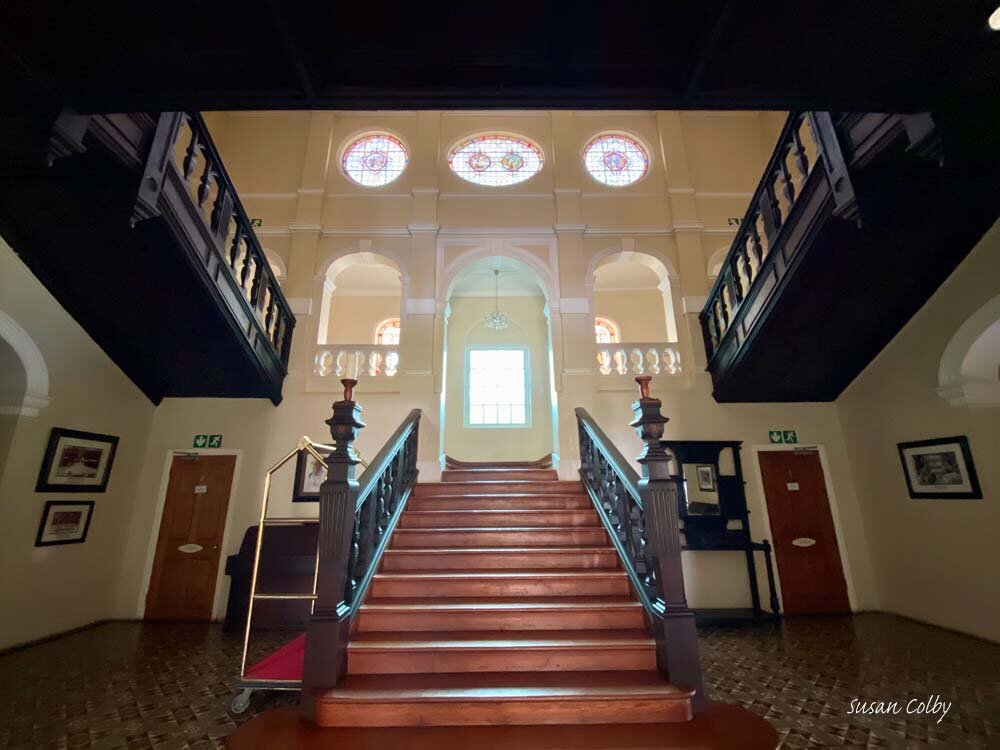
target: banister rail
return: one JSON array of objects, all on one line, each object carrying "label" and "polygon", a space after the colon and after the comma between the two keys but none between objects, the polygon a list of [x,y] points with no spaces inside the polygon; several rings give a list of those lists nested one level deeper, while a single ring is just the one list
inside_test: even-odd
[{"label": "banister rail", "polygon": [[417,453],[420,409],[411,411],[373,459],[359,479],[354,476],[359,459],[353,445],[364,424],[360,418],[362,407],[353,400],[354,379],[344,379],[344,399],[334,403],[332,417],[327,421],[337,450],[329,455],[327,479],[320,487],[320,516],[316,600],[307,632],[302,685],[302,711],[308,717],[312,716],[315,691],[334,687],[346,673],[346,652],[351,622],[358,610],[417,478]]},{"label": "banister rail", "polygon": [[[219,287],[226,302],[237,315],[244,334],[256,350],[259,342],[266,343],[286,372],[295,317],[281,290],[237,192],[199,112],[164,112],[159,115],[146,159],[132,218],[133,223],[165,213],[161,198],[165,193],[184,195],[187,199],[185,215],[177,221],[186,232],[201,235],[214,251],[199,258],[205,269]],[[227,268],[226,274],[215,273],[221,267]]]},{"label": "banister rail", "polygon": [[634,378],[640,386],[640,398],[633,405],[634,420],[629,425],[636,429],[645,446],[638,459],[643,475],[638,475],[595,421],[581,406],[576,409],[580,444],[581,478],[647,614],[657,642],[658,668],[671,683],[695,690],[691,705],[696,713],[705,710],[705,698],[694,616],[687,604],[682,571],[677,480],[670,477],[669,455],[660,443],[666,418],[660,413],[661,401],[649,396],[649,375]]},{"label": "banister rail", "polygon": [[[735,330],[751,328],[764,301],[758,298],[766,284],[771,291],[778,284],[788,266],[788,255],[797,248],[786,248],[790,227],[794,226],[804,197],[813,195],[822,185],[832,200],[832,214],[856,220],[856,199],[835,126],[829,112],[791,112],[785,124],[720,271],[699,316],[709,364]],[[749,330],[741,330],[741,337],[745,337]]]}]

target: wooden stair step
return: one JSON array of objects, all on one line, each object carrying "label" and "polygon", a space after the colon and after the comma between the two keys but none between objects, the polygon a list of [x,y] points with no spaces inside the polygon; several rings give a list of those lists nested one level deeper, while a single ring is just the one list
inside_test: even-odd
[{"label": "wooden stair step", "polygon": [[592,508],[583,510],[532,510],[510,509],[501,510],[483,509],[461,510],[417,510],[407,509],[401,518],[400,528],[434,528],[457,527],[465,528],[522,526],[539,527],[555,526],[560,527],[580,526],[591,527],[599,525],[600,521],[596,511]]},{"label": "wooden stair step", "polygon": [[382,560],[381,571],[418,570],[482,570],[517,569],[617,569],[619,565],[618,555],[614,547],[536,547],[432,548],[388,549]]},{"label": "wooden stair step", "polygon": [[489,673],[485,674],[377,675],[349,675],[336,688],[322,692],[315,698],[315,721],[318,726],[335,727],[473,726],[477,725],[646,723],[683,722],[691,719],[690,692],[664,683],[656,671],[638,671]]},{"label": "wooden stair step", "polygon": [[461,548],[470,547],[537,547],[556,546],[560,547],[575,546],[587,547],[608,544],[608,539],[603,525],[593,527],[554,527],[538,528],[522,527],[500,528],[456,528],[418,529],[398,528],[393,532],[392,545],[393,549],[441,547]]},{"label": "wooden stair step", "polygon": [[651,670],[656,668],[655,641],[643,630],[572,631],[560,630],[523,633],[498,631],[401,633],[397,632],[355,633],[348,646],[348,674],[404,674],[465,672]]},{"label": "wooden stair step", "polygon": [[395,597],[426,597],[515,596],[604,595],[627,595],[630,591],[630,583],[624,571],[563,571],[444,572],[438,571],[377,573],[372,579],[371,596],[378,598]]},{"label": "wooden stair step", "polygon": [[478,509],[495,510],[509,509],[568,510],[594,508],[588,495],[559,494],[555,495],[527,494],[506,494],[498,495],[424,496],[411,498],[408,502],[407,512],[414,511],[449,510],[474,510]]},{"label": "wooden stair step", "polygon": [[397,632],[403,622],[409,631],[490,631],[574,629],[583,630],[613,630],[642,629],[645,625],[644,610],[639,602],[625,597],[542,597],[510,599],[484,598],[457,599],[435,602],[414,599],[372,600],[361,606],[358,616],[358,632]]},{"label": "wooden stair step", "polygon": [[518,494],[528,494],[532,493],[550,495],[570,494],[575,495],[586,494],[580,481],[543,481],[505,480],[503,481],[473,481],[434,483],[416,483],[413,491],[414,497],[451,495]]},{"label": "wooden stair step", "polygon": [[442,482],[475,481],[504,481],[515,480],[554,481],[558,480],[558,474],[554,469],[531,468],[484,468],[470,469],[443,469],[441,478]]}]

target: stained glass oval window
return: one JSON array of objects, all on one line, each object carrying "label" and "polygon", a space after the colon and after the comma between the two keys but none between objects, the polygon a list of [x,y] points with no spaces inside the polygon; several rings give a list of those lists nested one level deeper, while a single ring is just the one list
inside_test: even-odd
[{"label": "stained glass oval window", "polygon": [[453,150],[449,157],[449,165],[453,172],[464,180],[477,184],[491,186],[504,186],[516,184],[529,179],[541,170],[544,158],[540,148],[525,139],[501,134],[489,134],[475,137],[462,143]]},{"label": "stained glass oval window", "polygon": [[587,170],[596,180],[606,185],[617,187],[631,184],[642,178],[648,170],[649,158],[645,150],[636,140],[621,134],[605,134],[597,137],[589,143],[584,152],[584,163]]},{"label": "stained glass oval window", "polygon": [[386,185],[396,179],[406,167],[408,156],[405,146],[396,138],[389,134],[366,134],[352,142],[344,151],[341,164],[346,175],[356,183],[364,186],[375,187]]}]

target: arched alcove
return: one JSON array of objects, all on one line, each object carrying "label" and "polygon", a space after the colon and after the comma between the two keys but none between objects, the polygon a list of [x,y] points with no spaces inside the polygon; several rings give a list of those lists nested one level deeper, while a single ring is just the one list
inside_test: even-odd
[{"label": "arched alcove", "polygon": [[981,307],[960,326],[946,346],[939,367],[937,392],[954,406],[1000,407],[1000,296],[996,296]]},{"label": "arched alcove", "polygon": [[348,344],[369,345],[373,344],[373,332],[380,323],[388,319],[402,319],[404,277],[398,263],[389,256],[374,252],[355,252],[341,255],[328,261],[322,277],[323,282],[317,344]]},{"label": "arched alcove", "polygon": [[[551,364],[551,341],[547,297],[547,280],[523,258],[470,252],[463,255],[464,263],[451,265],[445,275],[447,288],[443,361],[444,371],[442,401],[442,453],[463,460],[532,460],[555,452],[555,410]],[[498,309],[506,323],[498,328],[487,325],[485,317]]]},{"label": "arched alcove", "polygon": [[0,339],[5,345],[3,356],[9,360],[9,365],[0,370],[0,414],[34,417],[49,404],[49,374],[42,354],[29,334],[9,315],[0,310]]},{"label": "arched alcove", "polygon": [[641,251],[612,248],[592,258],[586,280],[592,291],[592,310],[596,318],[612,318],[619,326],[621,340],[628,342],[676,342],[678,338],[674,303],[673,286],[676,276],[671,266],[656,256]]}]

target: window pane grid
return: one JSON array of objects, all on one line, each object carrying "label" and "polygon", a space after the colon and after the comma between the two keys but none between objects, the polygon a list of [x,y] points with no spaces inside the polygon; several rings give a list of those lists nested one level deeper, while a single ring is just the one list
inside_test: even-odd
[{"label": "window pane grid", "polygon": [[392,319],[384,322],[380,325],[376,333],[376,339],[375,343],[379,345],[398,345],[400,340],[400,321],[397,319]]},{"label": "window pane grid", "polygon": [[469,351],[468,392],[468,424],[473,425],[527,425],[527,388],[525,351],[516,349],[474,349]]},{"label": "window pane grid", "polygon": [[542,152],[534,145],[526,140],[511,136],[497,135],[486,135],[477,137],[463,143],[452,152],[449,158],[449,165],[453,172],[464,180],[477,184],[489,186],[505,186],[520,183],[532,177],[541,170],[543,162]]}]

